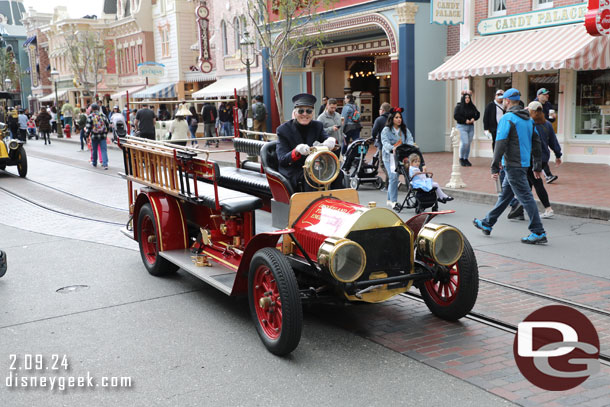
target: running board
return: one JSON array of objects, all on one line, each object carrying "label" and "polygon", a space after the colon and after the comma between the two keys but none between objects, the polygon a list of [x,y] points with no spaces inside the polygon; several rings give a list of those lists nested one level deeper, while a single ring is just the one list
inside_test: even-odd
[{"label": "running board", "polygon": [[210,266],[197,266],[192,260],[193,255],[189,249],[179,249],[160,252],[159,255],[195,277],[199,278],[208,284],[218,289],[227,295],[231,294],[237,273],[226,268],[212,261]]}]

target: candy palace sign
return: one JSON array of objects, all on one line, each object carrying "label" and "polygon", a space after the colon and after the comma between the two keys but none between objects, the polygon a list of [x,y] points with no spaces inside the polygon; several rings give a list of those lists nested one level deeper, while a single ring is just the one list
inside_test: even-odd
[{"label": "candy palace sign", "polygon": [[507,16],[497,17],[481,20],[478,25],[478,30],[480,35],[486,35],[540,28],[559,25],[570,24],[584,21],[587,10],[587,3],[583,3],[574,5],[519,14]]},{"label": "candy palace sign", "polygon": [[446,25],[455,25],[463,23],[464,19],[464,11],[463,0],[432,0],[431,15],[431,23],[434,23]]}]

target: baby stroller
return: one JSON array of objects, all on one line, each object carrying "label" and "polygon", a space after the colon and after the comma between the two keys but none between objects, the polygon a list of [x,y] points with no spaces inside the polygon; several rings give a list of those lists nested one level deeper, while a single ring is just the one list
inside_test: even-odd
[{"label": "baby stroller", "polygon": [[399,175],[403,175],[408,189],[407,194],[402,202],[397,205],[395,209],[398,213],[404,208],[415,208],[416,213],[420,213],[431,206],[433,211],[438,211],[438,203],[435,187],[428,191],[417,188],[413,188],[409,174],[408,165],[404,165],[405,159],[408,163],[408,157],[412,154],[418,154],[420,158],[420,171],[425,164],[423,157],[420,151],[415,145],[403,144],[396,148],[394,154],[396,169]]},{"label": "baby stroller", "polygon": [[118,138],[121,138],[126,137],[127,132],[126,130],[125,123],[120,121],[117,121],[117,122],[114,129],[113,130],[113,143],[117,143]]},{"label": "baby stroller", "polygon": [[381,189],[384,183],[382,178],[378,175],[379,165],[379,151],[376,152],[370,163],[366,163],[366,155],[370,146],[374,140],[370,138],[356,140],[349,144],[345,154],[345,159],[342,168],[349,182],[350,187],[357,190],[362,183],[373,183],[377,189]]}]

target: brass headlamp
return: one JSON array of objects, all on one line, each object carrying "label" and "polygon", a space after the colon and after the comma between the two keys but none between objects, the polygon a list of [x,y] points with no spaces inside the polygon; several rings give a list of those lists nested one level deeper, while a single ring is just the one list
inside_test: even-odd
[{"label": "brass headlamp", "polygon": [[305,181],[313,188],[320,189],[324,188],[328,190],[328,186],[338,177],[340,169],[339,161],[336,155],[325,146],[319,146],[311,147],[311,152],[306,159],[303,167],[305,172]]},{"label": "brass headlamp", "polygon": [[458,261],[462,254],[464,245],[464,240],[462,235],[456,228],[446,225],[442,225],[431,223],[427,223],[421,229],[416,239],[418,251],[425,257],[431,259],[440,265],[449,266],[454,264]]},{"label": "brass headlamp", "polygon": [[328,269],[333,277],[339,281],[344,283],[356,281],[363,274],[366,263],[366,254],[361,245],[349,239],[344,238],[328,237],[320,247],[318,251],[318,261],[320,265]]}]

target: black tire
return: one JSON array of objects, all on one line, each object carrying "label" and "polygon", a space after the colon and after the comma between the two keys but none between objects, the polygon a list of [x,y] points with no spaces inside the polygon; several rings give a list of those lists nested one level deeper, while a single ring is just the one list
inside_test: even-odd
[{"label": "black tire", "polygon": [[[159,255],[157,236],[158,236],[158,228],[154,214],[150,204],[143,205],[139,212],[137,224],[138,239],[141,256],[144,264],[147,270],[151,275],[158,276],[168,275],[175,272],[179,267]],[[154,236],[154,242],[148,242],[148,236]],[[145,233],[142,232],[145,227]]]},{"label": "black tire", "polygon": [[0,170],[5,170],[6,166],[6,164],[0,164]]},{"label": "black tire", "polygon": [[376,189],[382,189],[384,185],[384,183],[383,179],[379,176],[377,176],[374,182],[374,185]]},{"label": "black tire", "polygon": [[6,274],[7,268],[7,257],[5,252],[1,250],[0,251],[0,277],[2,277]]},{"label": "black tire", "polygon": [[[301,336],[303,320],[302,306],[297,283],[294,273],[286,257],[280,252],[273,248],[263,248],[255,253],[251,261],[248,280],[248,298],[250,313],[260,338],[267,349],[272,353],[279,356],[287,355],[298,346]],[[269,298],[272,304],[264,308],[261,304],[262,298]],[[276,312],[278,300],[282,315]],[[270,292],[272,295],[263,295]]]},{"label": "black tire", "polygon": [[27,155],[24,148],[21,146],[17,151],[16,157],[17,159],[17,166],[18,172],[20,177],[25,178],[27,174],[28,167],[27,162]]},{"label": "black tire", "polygon": [[[462,255],[456,264],[449,271],[457,276],[457,284],[450,282],[445,277],[444,281],[432,280],[425,282],[420,285],[420,291],[423,298],[430,311],[436,316],[443,319],[451,321],[456,321],[468,314],[475,305],[478,294],[479,282],[477,261],[472,248],[465,236],[464,239],[464,249]],[[450,297],[444,299],[438,292],[443,290],[442,285],[449,286],[453,286],[455,291]],[[453,275],[445,276],[451,278]]]},{"label": "black tire", "polygon": [[406,207],[410,209],[417,207],[418,203],[417,198],[416,200],[415,194],[413,190],[409,190],[407,194]]},{"label": "black tire", "polygon": [[350,179],[350,187],[353,189],[358,190],[360,183],[358,179],[354,177]]}]

